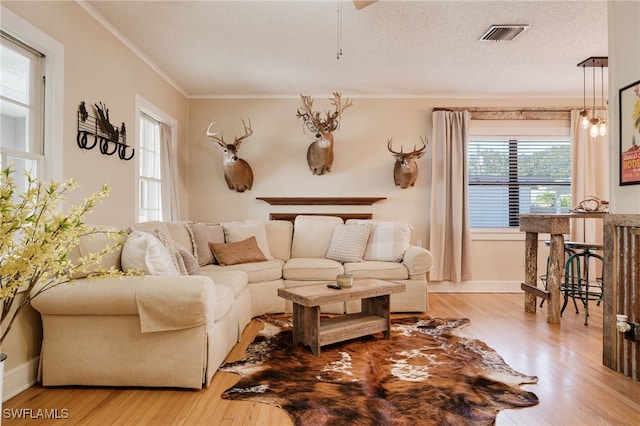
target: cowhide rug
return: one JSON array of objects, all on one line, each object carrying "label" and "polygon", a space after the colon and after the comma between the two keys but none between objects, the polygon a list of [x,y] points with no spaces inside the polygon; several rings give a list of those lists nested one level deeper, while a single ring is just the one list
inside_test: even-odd
[{"label": "cowhide rug", "polygon": [[469,319],[432,319],[428,317],[412,317],[392,320],[391,340],[383,339],[380,334],[322,347],[320,358],[313,356],[308,348],[293,345],[291,318],[284,316],[261,317],[264,328],[249,347],[245,359],[221,366],[220,370],[241,374],[240,382],[223,394],[224,399],[257,401],[281,407],[289,413],[296,425],[473,425],[494,424],[497,413],[502,409],[533,406],[538,403],[537,395],[520,389],[519,384],[537,383],[537,377],[524,375],[510,368],[497,353],[481,341],[458,336],[451,331],[469,325]]}]

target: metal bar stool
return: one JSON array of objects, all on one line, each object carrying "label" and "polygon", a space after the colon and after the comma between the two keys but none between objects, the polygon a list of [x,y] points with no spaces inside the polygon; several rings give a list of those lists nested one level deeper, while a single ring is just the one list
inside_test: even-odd
[{"label": "metal bar stool", "polygon": [[603,284],[602,277],[590,277],[593,262],[599,263],[600,271],[602,270],[603,263],[603,257],[593,252],[597,250],[602,250],[602,245],[596,244],[572,242],[566,242],[565,247],[576,252],[567,259],[565,266],[565,274],[563,282],[561,284],[561,291],[564,297],[564,301],[561,311],[562,315],[568,303],[568,299],[572,298],[577,315],[579,312],[577,300],[580,300],[585,310],[585,320],[584,325],[588,325],[588,307],[589,301],[596,301],[598,306],[602,300],[603,292]]}]

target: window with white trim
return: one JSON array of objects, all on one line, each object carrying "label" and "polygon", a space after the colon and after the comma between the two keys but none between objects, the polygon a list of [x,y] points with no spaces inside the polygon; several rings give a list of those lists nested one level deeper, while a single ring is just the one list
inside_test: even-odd
[{"label": "window with white trim", "polygon": [[23,171],[28,171],[33,178],[44,179],[45,158],[44,139],[45,77],[45,55],[2,31],[1,35],[0,54],[0,163],[2,169],[11,166],[15,172],[14,177],[19,187],[25,184]]},{"label": "window with white trim", "polygon": [[138,186],[139,192],[138,221],[141,222],[163,220],[162,195],[161,147],[160,136],[160,129],[161,123],[143,112],[140,112],[140,128],[138,156],[139,166]]},{"label": "window with white trim", "polygon": [[502,228],[519,227],[519,214],[540,213],[550,214],[569,212],[571,204],[571,159],[570,140],[568,136],[554,138],[550,137],[476,137],[470,136],[468,152],[468,170],[469,204],[471,228]]}]

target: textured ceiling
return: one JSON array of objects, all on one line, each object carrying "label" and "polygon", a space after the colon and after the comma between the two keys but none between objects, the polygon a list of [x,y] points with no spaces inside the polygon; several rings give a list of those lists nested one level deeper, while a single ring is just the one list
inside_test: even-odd
[{"label": "textured ceiling", "polygon": [[[301,93],[323,96],[336,90],[353,97],[520,98],[582,98],[583,72],[576,64],[591,56],[607,56],[607,1],[427,1],[378,1],[358,11],[350,0],[277,1],[89,1],[80,3],[101,15],[112,28],[168,78],[173,84],[190,97],[240,97],[297,96]],[[511,42],[478,41],[490,25],[529,24],[530,28]],[[337,60],[339,7],[341,12],[341,43],[343,55]]]}]

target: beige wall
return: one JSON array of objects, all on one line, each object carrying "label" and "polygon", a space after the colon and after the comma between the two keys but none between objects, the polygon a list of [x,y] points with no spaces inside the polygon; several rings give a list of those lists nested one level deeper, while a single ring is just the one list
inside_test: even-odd
[{"label": "beige wall", "polygon": [[609,91],[612,96],[609,96],[610,143],[611,148],[610,153],[611,161],[610,178],[611,209],[612,213],[627,214],[640,214],[640,185],[619,186],[619,160],[620,156],[619,123],[619,89],[640,80],[640,1],[614,1],[608,2],[609,38]]},{"label": "beige wall", "polygon": [[[480,106],[563,106],[580,105],[581,100],[559,99],[486,100],[434,99],[353,99],[353,107],[345,110],[339,131],[335,131],[334,164],[331,174],[320,176],[311,175],[306,162],[306,149],[315,137],[309,130],[303,131],[302,121],[295,116],[300,103],[299,98],[285,99],[192,99],[190,103],[189,126],[189,211],[191,220],[215,222],[248,219],[267,219],[270,212],[371,212],[379,219],[407,219],[414,226],[412,242],[429,247],[431,146],[419,161],[419,175],[415,188],[402,189],[394,186],[393,175],[394,160],[386,146],[388,137],[392,137],[396,151],[403,143],[405,151],[420,145],[420,136],[431,138],[431,115],[433,107]],[[520,282],[524,276],[523,255],[523,237],[516,241],[505,241],[501,239],[473,241],[473,280]],[[222,155],[206,135],[206,130],[213,117],[217,117],[216,131],[224,131],[225,142],[232,142],[234,137],[243,131],[241,119],[250,118],[254,132],[241,146],[240,157],[248,161],[254,172],[254,185],[251,191],[239,193],[227,189],[222,168]],[[255,197],[312,196],[363,196],[388,198],[371,206],[271,206]],[[314,107],[322,112],[330,108],[327,96],[315,98]]]},{"label": "beige wall", "polygon": [[[90,105],[97,102],[103,102],[109,107],[111,122],[116,125],[125,122],[128,132],[128,144],[135,144],[135,96],[140,95],[178,120],[178,139],[180,146],[187,140],[187,127],[188,101],[183,95],[147,65],[75,2],[19,2],[3,1],[2,5],[57,41],[64,46],[64,89],[63,98],[63,140],[56,142],[56,149],[63,152],[63,179],[74,177],[81,187],[70,196],[70,202],[74,203],[107,183],[112,187],[111,194],[103,204],[99,204],[89,218],[89,222],[112,224],[131,223],[134,219],[136,161],[126,161],[103,155],[96,149],[90,151],[82,150],[76,145],[77,110],[81,100]],[[5,372],[38,356],[41,337],[40,317],[33,311],[22,312],[20,320],[13,328],[1,351],[8,354]],[[177,149],[180,154],[181,204],[186,215],[187,204],[186,191],[186,149]]]}]

